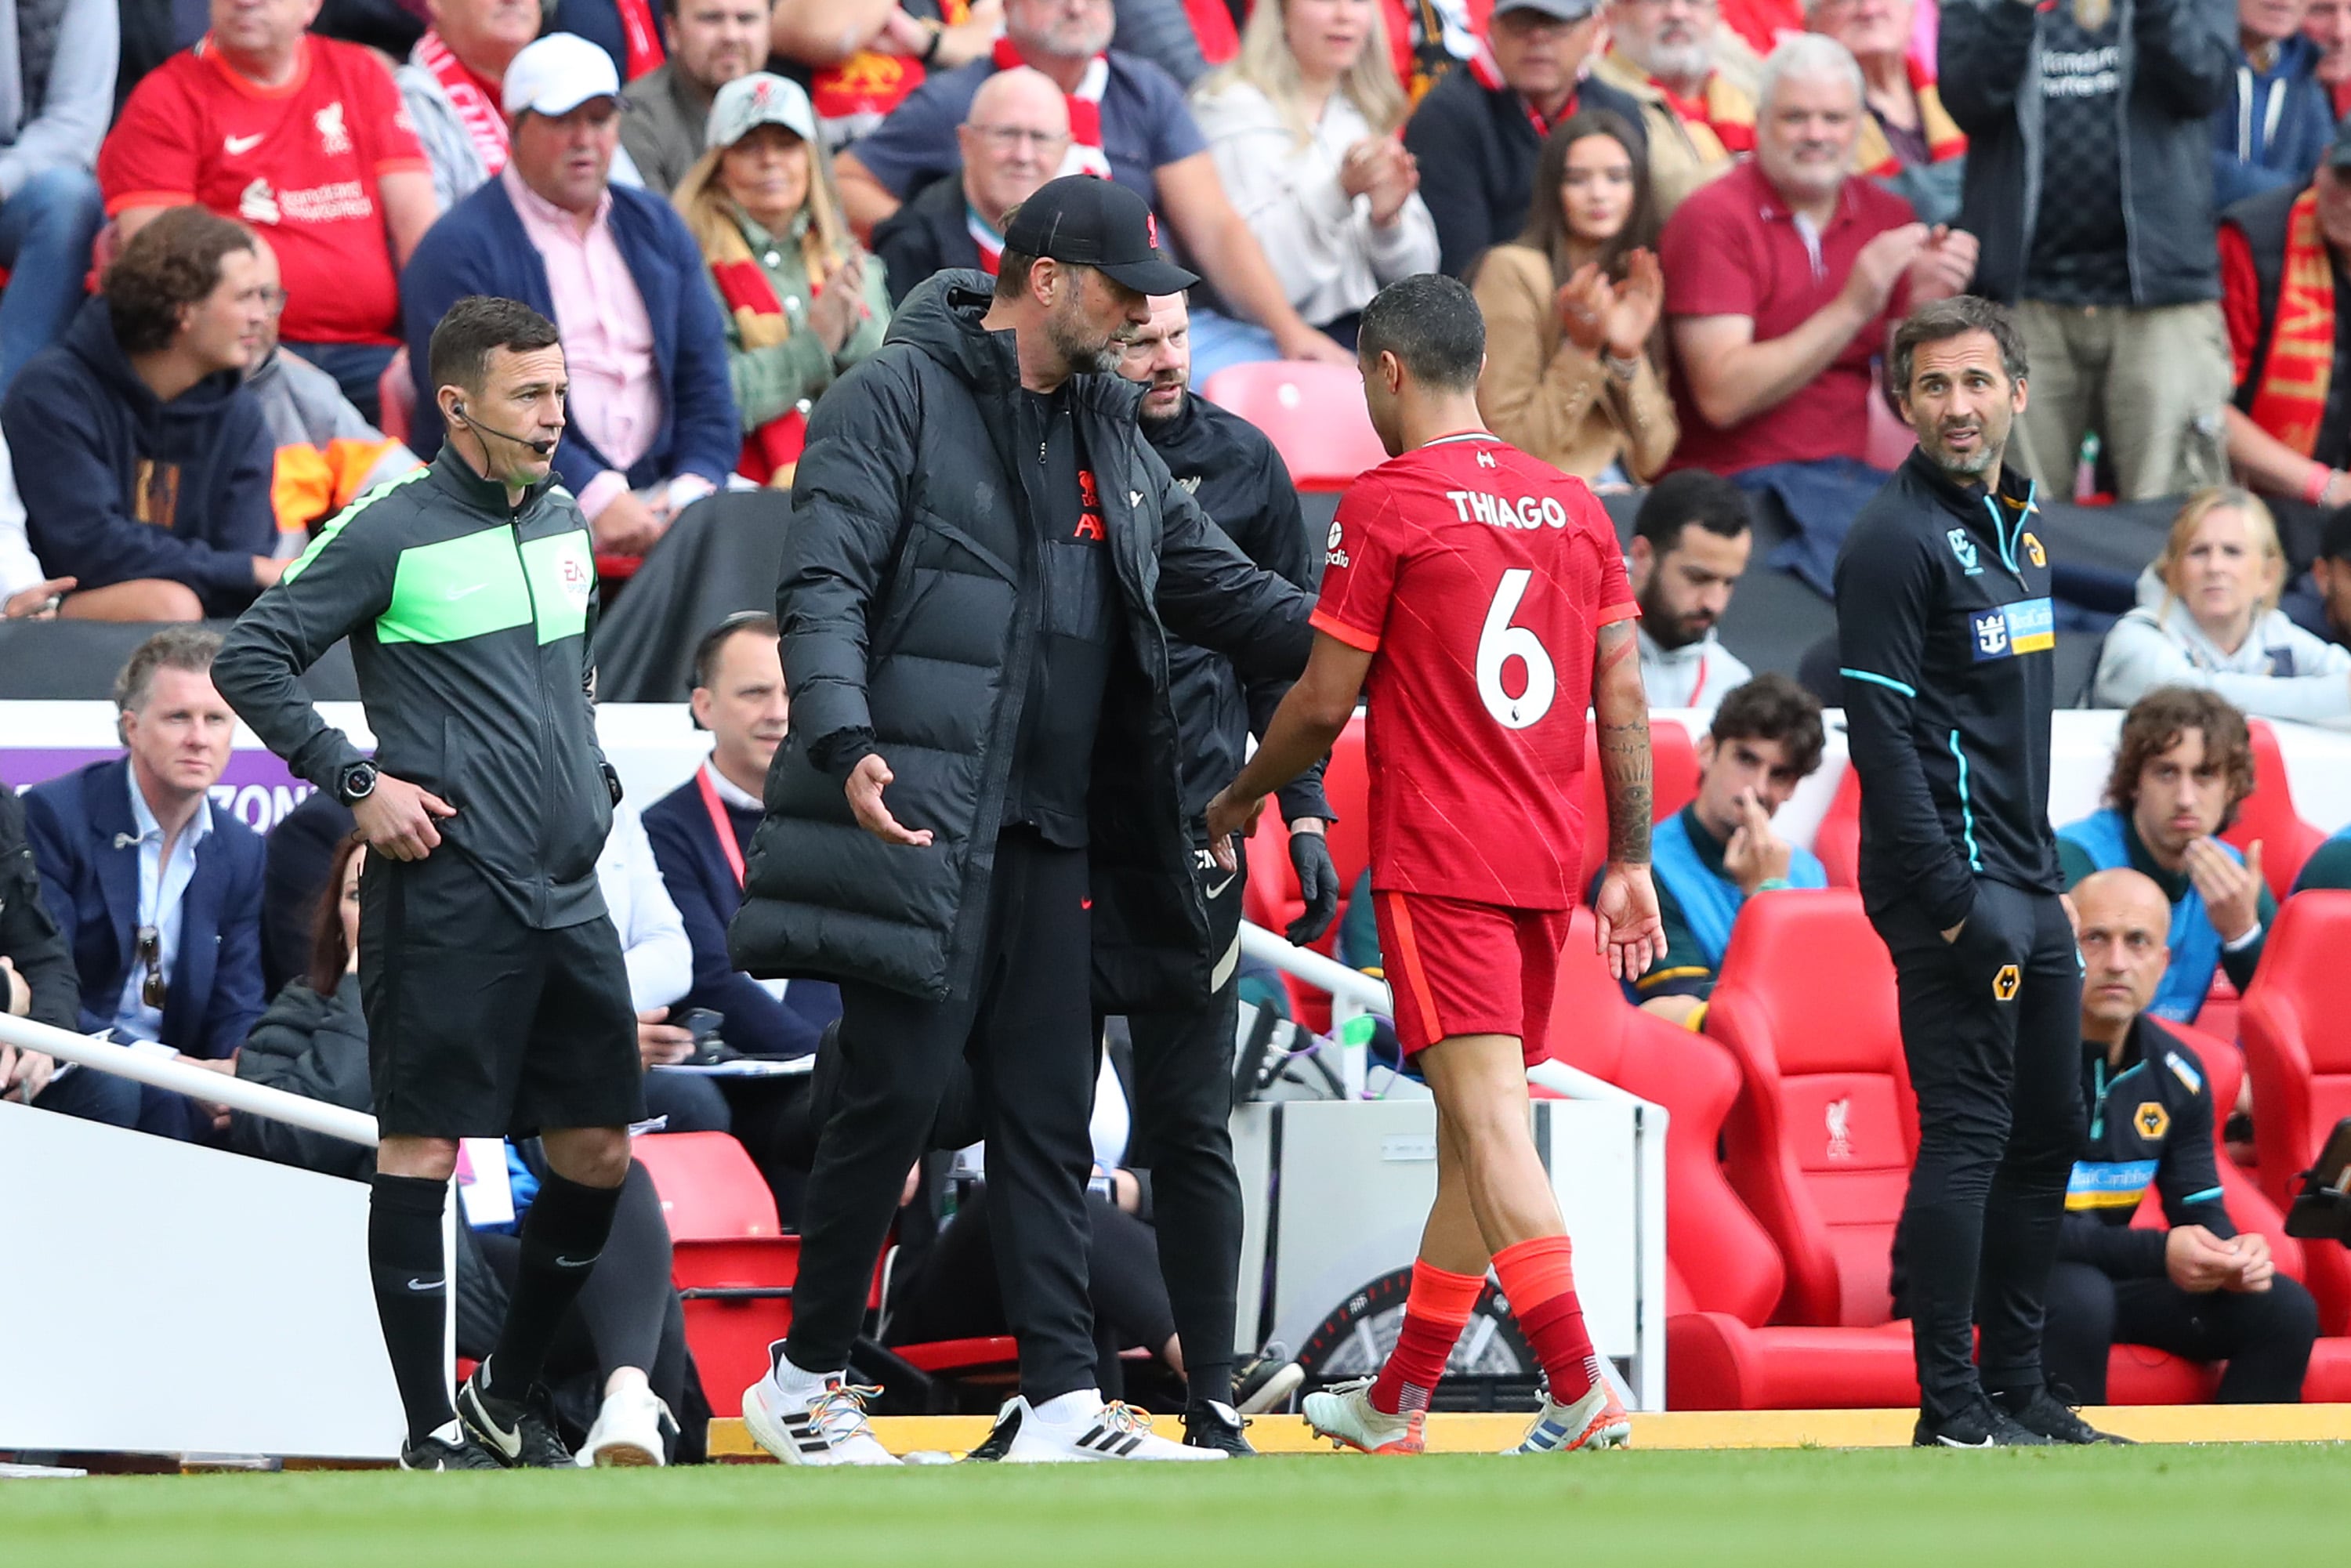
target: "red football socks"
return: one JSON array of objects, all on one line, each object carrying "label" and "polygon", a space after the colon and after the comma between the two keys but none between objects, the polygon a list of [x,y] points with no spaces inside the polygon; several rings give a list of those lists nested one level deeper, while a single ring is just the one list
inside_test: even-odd
[{"label": "red football socks", "polygon": [[1565,1406],[1582,1398],[1601,1376],[1596,1351],[1586,1328],[1581,1303],[1573,1284],[1571,1239],[1563,1235],[1534,1239],[1497,1251],[1493,1263],[1501,1288],[1520,1329],[1533,1348],[1550,1383],[1552,1399]]},{"label": "red football socks", "polygon": [[1410,1410],[1426,1410],[1455,1344],[1485,1284],[1485,1276],[1451,1272],[1416,1260],[1409,1294],[1398,1339],[1367,1396],[1374,1409],[1393,1416]]}]

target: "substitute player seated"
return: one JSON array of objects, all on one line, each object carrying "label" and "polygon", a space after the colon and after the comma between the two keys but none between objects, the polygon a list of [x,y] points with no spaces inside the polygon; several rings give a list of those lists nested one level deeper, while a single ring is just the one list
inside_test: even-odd
[{"label": "substitute player seated", "polygon": [[[2225,1207],[2214,1157],[2212,1101],[2200,1058],[2149,1009],[2171,959],[2166,940],[2173,906],[2155,881],[2133,869],[2098,872],[2074,888],[2085,977],[2080,1071],[2090,1110],[2087,1137],[2070,1179],[2057,1261],[2048,1287],[2043,1359],[2049,1379],[2087,1404],[2105,1404],[2109,1346],[2116,1343],[2150,1345],[2194,1360],[2227,1363],[2216,1396],[2220,1403],[2296,1403],[2317,1327],[2314,1299],[2298,1282],[2277,1272],[2264,1238],[2237,1229]],[[2159,1196],[2168,1228],[2133,1228],[2132,1218],[2150,1185]]]},{"label": "substitute player seated", "polygon": [[1824,740],[1820,702],[1787,676],[1767,673],[1728,693],[1717,712],[1709,734],[1696,744],[1701,771],[1697,794],[1682,810],[1657,826],[1652,842],[1659,909],[1672,960],[1625,984],[1628,1000],[1671,1021],[1698,1027],[1738,916],[1750,898],[1771,891],[1826,886],[1825,868],[1811,852],[1781,837],[1772,828],[1773,814],[1820,765]]},{"label": "substitute player seated", "polygon": [[1622,1446],[1631,1434],[1585,1323],[1561,1210],[1531,1138],[1525,1064],[1543,1053],[1559,958],[1567,937],[1582,861],[1580,801],[1587,709],[1593,713],[1607,800],[1609,862],[1594,903],[1601,945],[1619,976],[1638,977],[1663,946],[1650,872],[1651,757],[1635,626],[1637,612],[1612,526],[1584,484],[1511,447],[1483,427],[1475,398],[1486,341],[1475,298],[1459,281],[1429,274],[1391,284],[1364,309],[1358,346],[1369,414],[1392,459],[1355,483],[1331,529],[1311,661],[1239,777],[1210,803],[1209,840],[1228,871],[1238,863],[1231,833],[1251,822],[1265,796],[1325,754],[1366,696],[1373,899],[1402,1043],[1436,1095],[1438,1190],[1423,1238],[1398,1341],[1379,1375],[1309,1396],[1304,1413],[1318,1434],[1369,1452],[1419,1452],[1424,1414],[1491,1267],[1543,1369],[1548,1397],[1518,1452]]}]

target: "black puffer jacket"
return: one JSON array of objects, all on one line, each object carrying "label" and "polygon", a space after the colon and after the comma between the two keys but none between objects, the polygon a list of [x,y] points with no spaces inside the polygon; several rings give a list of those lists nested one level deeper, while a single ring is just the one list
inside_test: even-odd
[{"label": "black puffer jacket", "polygon": [[[368,1028],[360,1009],[357,975],[342,976],[334,993],[321,997],[302,978],[288,983],[278,994],[239,1050],[236,1074],[241,1079],[346,1109],[365,1112],[372,1110]],[[236,1152],[352,1180],[366,1181],[374,1172],[375,1155],[370,1148],[264,1117],[233,1112],[228,1142]]]},{"label": "black puffer jacket", "polygon": [[[1041,593],[1030,464],[1016,456],[1019,379],[1011,335],[984,330],[990,279],[953,271],[910,295],[884,345],[819,402],[798,473],[778,599],[792,725],[767,778],[764,820],[749,853],[746,900],[729,932],[735,963],[756,976],[860,980],[939,1000],[966,991],[974,977],[1013,744],[1036,653]],[[1251,565],[1176,484],[1136,429],[1139,386],[1089,375],[1068,383],[1081,440],[1094,474],[1124,612],[1094,755],[1090,820],[1095,1004],[1110,1012],[1189,1005],[1209,991],[1208,931],[1181,804],[1176,717],[1168,692],[1167,632],[1229,654],[1245,673],[1295,677],[1311,643],[1304,594]],[[896,775],[885,798],[900,822],[935,833],[929,848],[890,847],[856,826],[841,785],[849,767],[877,749]]]}]

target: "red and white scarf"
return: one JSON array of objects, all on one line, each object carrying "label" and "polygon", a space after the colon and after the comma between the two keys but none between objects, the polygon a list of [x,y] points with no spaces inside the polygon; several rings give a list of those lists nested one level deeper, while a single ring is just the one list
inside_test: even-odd
[{"label": "red and white scarf", "polygon": [[[1071,141],[1058,175],[1090,174],[1107,179],[1113,172],[1102,145],[1101,104],[1109,77],[1106,57],[1098,55],[1089,63],[1075,90],[1065,94],[1071,130]],[[994,63],[998,71],[1028,65],[1008,36],[998,39],[993,53]]]},{"label": "red and white scarf", "polygon": [[987,224],[967,202],[967,229],[977,248],[981,270],[992,277],[998,274],[1003,244],[1002,236],[996,228]]},{"label": "red and white scarf", "polygon": [[450,50],[436,31],[426,31],[414,47],[415,58],[435,80],[465,131],[475,151],[490,176],[499,175],[508,160],[508,133],[504,118],[479,78]]},{"label": "red and white scarf", "polygon": [[[1487,45],[1481,40],[1467,65],[1474,78],[1489,91],[1511,90]],[[1578,93],[1573,91],[1557,115],[1547,119],[1523,94],[1515,94],[1539,141],[1547,137],[1552,128],[1564,120],[1575,111]]]},{"label": "red and white scarf", "polygon": [[617,8],[624,34],[625,62],[624,78],[631,82],[664,64],[665,53],[650,0],[617,0]]}]

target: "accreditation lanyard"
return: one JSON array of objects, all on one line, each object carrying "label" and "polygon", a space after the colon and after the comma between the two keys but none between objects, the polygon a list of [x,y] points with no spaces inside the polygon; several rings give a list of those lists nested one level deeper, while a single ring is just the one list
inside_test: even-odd
[{"label": "accreditation lanyard", "polygon": [[743,886],[746,877],[746,861],[737,839],[732,820],[716,789],[709,767],[707,763],[695,773],[698,791],[711,820],[720,849],[739,888]]}]

